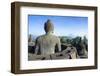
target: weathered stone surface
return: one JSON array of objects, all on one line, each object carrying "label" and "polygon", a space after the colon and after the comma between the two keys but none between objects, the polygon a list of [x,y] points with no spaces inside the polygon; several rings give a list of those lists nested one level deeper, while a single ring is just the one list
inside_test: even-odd
[{"label": "weathered stone surface", "polygon": [[69,59],[69,57],[66,53],[66,55],[61,52],[59,53],[52,54],[50,55],[52,60],[55,59]]},{"label": "weathered stone surface", "polygon": [[28,60],[50,60],[50,55],[37,55],[29,53],[28,56]]},{"label": "weathered stone surface", "polygon": [[28,46],[35,46],[35,43],[33,42],[28,42]]},{"label": "weathered stone surface", "polygon": [[57,36],[53,35],[54,27],[51,21],[49,19],[45,24],[44,28],[46,33],[45,35],[39,36],[36,40],[35,50],[35,54],[39,53],[37,52],[40,51],[40,54],[43,55],[48,55],[56,53],[55,52],[55,48],[57,45],[58,51],[61,51],[61,45],[60,40]]},{"label": "weathered stone surface", "polygon": [[81,50],[80,48],[79,53],[80,58],[88,58],[88,50],[87,52],[86,47],[84,43],[82,42],[81,41],[80,46]]},{"label": "weathered stone surface", "polygon": [[68,55],[69,57],[69,59],[75,59],[79,58],[77,51],[75,47],[71,46],[68,45],[66,49],[62,51],[63,55]]},{"label": "weathered stone surface", "polygon": [[28,42],[32,42],[32,35],[29,35]]},{"label": "weathered stone surface", "polygon": [[[38,55],[30,53],[29,54],[29,60],[48,60],[61,59],[76,59],[80,58],[78,55],[76,48],[72,46],[66,46],[66,49],[60,52],[52,54],[47,54],[43,55],[45,54]],[[84,57],[83,55],[82,57]]]}]

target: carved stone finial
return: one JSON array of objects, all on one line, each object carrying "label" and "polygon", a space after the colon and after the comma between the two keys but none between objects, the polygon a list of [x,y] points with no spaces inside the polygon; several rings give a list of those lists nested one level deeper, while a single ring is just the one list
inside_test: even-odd
[{"label": "carved stone finial", "polygon": [[32,35],[30,33],[29,37],[28,42],[32,42]]}]

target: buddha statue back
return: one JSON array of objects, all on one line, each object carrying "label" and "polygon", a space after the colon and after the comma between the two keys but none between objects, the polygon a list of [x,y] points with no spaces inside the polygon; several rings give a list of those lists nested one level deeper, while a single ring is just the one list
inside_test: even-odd
[{"label": "buddha statue back", "polygon": [[60,40],[57,36],[53,35],[54,29],[54,27],[51,21],[52,20],[47,20],[47,21],[44,25],[44,29],[46,33],[47,34],[42,35],[38,37],[37,37],[35,45],[35,54],[37,54],[40,50],[40,54],[44,55],[49,54],[54,54],[55,52],[55,48],[57,48],[59,53],[60,50],[61,52],[61,45]]}]

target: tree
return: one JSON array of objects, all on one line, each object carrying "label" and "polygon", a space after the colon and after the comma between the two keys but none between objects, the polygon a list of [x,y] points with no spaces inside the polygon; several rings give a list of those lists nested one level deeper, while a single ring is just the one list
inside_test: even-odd
[{"label": "tree", "polygon": [[63,37],[60,38],[61,43],[66,43],[67,38]]}]

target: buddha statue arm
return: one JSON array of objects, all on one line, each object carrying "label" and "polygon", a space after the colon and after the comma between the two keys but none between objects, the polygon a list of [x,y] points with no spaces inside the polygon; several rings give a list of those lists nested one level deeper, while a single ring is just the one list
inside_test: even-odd
[{"label": "buddha statue arm", "polygon": [[62,51],[61,50],[61,43],[59,38],[57,42],[58,52]]},{"label": "buddha statue arm", "polygon": [[35,47],[35,54],[38,54],[39,48],[38,38],[37,40],[36,38]]}]

